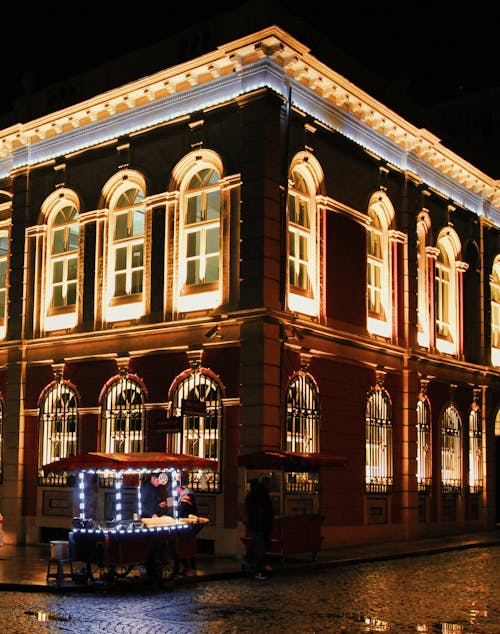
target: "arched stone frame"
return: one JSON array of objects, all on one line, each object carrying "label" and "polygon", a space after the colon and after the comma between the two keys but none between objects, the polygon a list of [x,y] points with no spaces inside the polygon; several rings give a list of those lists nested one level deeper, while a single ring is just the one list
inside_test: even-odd
[{"label": "arched stone frame", "polygon": [[426,348],[431,347],[431,331],[432,317],[430,308],[432,303],[431,298],[433,295],[433,284],[431,284],[430,272],[433,268],[428,252],[429,241],[429,237],[431,229],[431,222],[429,214],[427,210],[421,210],[417,219],[417,340],[419,345]]},{"label": "arched stone frame", "polygon": [[320,399],[318,386],[313,376],[304,370],[296,371],[290,378],[287,387],[285,399],[286,405],[285,438],[285,451],[308,453],[320,452]]},{"label": "arched stone frame", "polygon": [[491,323],[490,326],[491,336],[490,340],[491,360],[492,365],[496,366],[500,366],[500,253],[494,259],[491,274],[489,279],[490,285],[490,300],[491,306],[490,319]]},{"label": "arched stone frame", "polygon": [[171,450],[175,453],[185,453],[219,461],[219,470],[222,471],[223,430],[224,418],[223,403],[224,391],[223,386],[215,373],[197,363],[192,363],[191,369],[187,369],[175,378],[169,390],[169,398],[172,416],[182,419],[182,431],[173,434],[169,442]]},{"label": "arched stone frame", "polygon": [[[224,175],[224,167],[221,157],[212,150],[200,148],[187,154],[173,169],[170,181],[167,206],[166,238],[165,243],[169,245],[169,255],[165,260],[165,277],[171,289],[171,294],[167,291],[166,306],[170,305],[174,315],[210,310],[223,306],[229,301],[230,278],[230,246],[231,208],[234,201],[230,191],[239,184],[239,177],[228,177]],[[188,199],[199,197],[207,221],[188,222]],[[212,273],[218,265],[217,279],[200,279],[200,284],[188,283],[188,271],[196,269],[198,259],[200,269],[207,273],[207,262]],[[209,218],[204,206],[210,197],[219,196],[220,213],[218,218],[213,215]],[[218,174],[218,181],[207,182],[198,189],[188,189],[197,173],[202,177]],[[190,237],[197,233],[199,234],[202,252],[192,253],[188,244]],[[213,250],[214,240],[217,230],[219,247],[217,260]]]},{"label": "arched stone frame", "polygon": [[[463,274],[469,266],[460,260],[461,252],[461,242],[453,227],[447,226],[440,231],[436,243],[438,255],[434,264],[435,270],[435,286],[436,292],[434,300],[436,349],[440,352],[458,356],[463,354]],[[446,291],[446,279],[449,275],[449,287]]]},{"label": "arched stone frame", "polygon": [[395,245],[400,239],[399,233],[391,230],[395,215],[394,207],[386,193],[382,191],[378,191],[371,196],[368,207],[368,212],[371,222],[367,227],[367,328],[370,333],[389,338],[393,337],[395,333],[394,320],[394,299],[392,284],[394,277],[395,260],[397,256]]},{"label": "arched stone frame", "polygon": [[[103,322],[131,321],[141,319],[149,310],[149,301],[151,246],[151,217],[146,200],[147,188],[145,177],[138,171],[127,168],[121,170],[110,178],[104,186],[101,193],[101,206],[106,209],[106,214],[102,216],[105,225],[98,228],[98,244],[102,244],[102,256],[103,260],[101,305]],[[128,207],[123,205],[123,200],[128,191],[138,194]],[[126,226],[127,235],[117,235],[116,228]],[[123,279],[124,286],[119,292],[117,288],[117,279]],[[118,219],[122,219],[120,225],[116,224]],[[119,271],[117,266],[122,267]]]},{"label": "arched stone frame", "polygon": [[371,494],[388,494],[392,492],[393,484],[393,465],[394,461],[393,450],[393,422],[392,401],[389,393],[384,386],[385,370],[376,369],[376,385],[370,389],[367,394],[365,406],[365,492]]},{"label": "arched stone frame", "polygon": [[452,401],[442,411],[439,421],[439,426],[441,434],[440,458],[441,460],[441,492],[444,494],[450,494],[457,495],[462,493],[463,446],[462,429],[462,420],[459,411]]},{"label": "arched stone frame", "polygon": [[[291,311],[319,318],[324,310],[321,291],[321,283],[325,283],[322,268],[324,257],[321,249],[324,232],[325,210],[319,203],[324,200],[324,173],[318,160],[308,151],[301,151],[296,154],[290,163],[287,208],[286,251],[287,255],[286,270],[286,307]],[[309,209],[308,222],[300,219],[298,212],[292,215],[300,202]],[[301,240],[307,244],[307,257],[300,255],[298,244]],[[300,282],[295,281],[301,270],[305,271]]]},{"label": "arched stone frame", "polygon": [[420,391],[417,399],[416,410],[416,438],[417,460],[417,488],[420,493],[430,493],[432,484],[432,413],[431,404],[427,394],[428,379],[421,379],[420,384]]},{"label": "arched stone frame", "polygon": [[122,366],[118,375],[111,377],[104,386],[99,396],[100,412],[100,450],[107,453],[122,453],[141,452],[145,450],[146,428],[146,413],[147,391],[141,379],[136,375],[129,373],[126,366]]},{"label": "arched stone frame", "polygon": [[45,387],[38,400],[39,422],[38,468],[41,469],[44,465],[61,458],[69,457],[78,453],[79,437],[79,420],[78,405],[80,401],[80,396],[74,384],[63,378],[61,370],[55,369],[55,380]]},{"label": "arched stone frame", "polygon": [[[83,285],[83,267],[82,267],[84,243],[79,220],[81,205],[78,194],[71,189],[63,187],[52,193],[46,198],[41,207],[38,226],[28,228],[27,238],[35,238],[35,243],[30,245],[29,250],[34,249],[35,270],[34,317],[34,329],[40,328],[42,333],[76,328],[81,320]],[[61,301],[59,306],[53,301],[55,284],[62,284],[64,294],[71,285],[71,301]],[[57,232],[61,234],[62,241],[65,245],[60,253],[52,253],[55,248],[54,238]],[[60,230],[55,229],[55,222],[60,222]],[[75,236],[75,225],[78,225],[78,235]],[[68,215],[67,209],[75,210]],[[59,276],[62,270],[63,279]],[[36,319],[39,314],[39,323]]]}]

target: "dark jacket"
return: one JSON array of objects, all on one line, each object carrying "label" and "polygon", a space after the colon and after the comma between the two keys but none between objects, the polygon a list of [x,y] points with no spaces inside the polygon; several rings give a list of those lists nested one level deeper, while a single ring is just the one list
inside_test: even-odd
[{"label": "dark jacket", "polygon": [[198,515],[197,505],[194,494],[190,489],[184,488],[179,494],[179,499],[177,508],[178,512],[178,518],[186,518],[190,515]]},{"label": "dark jacket", "polygon": [[159,502],[159,487],[154,486],[149,480],[142,483],[140,488],[141,502],[141,517],[151,517],[154,515],[159,515],[160,511]]},{"label": "dark jacket", "polygon": [[247,527],[253,531],[261,531],[269,535],[272,529],[274,520],[274,512],[271,499],[268,491],[266,487],[260,483],[252,483],[251,488],[245,499],[245,512]]}]

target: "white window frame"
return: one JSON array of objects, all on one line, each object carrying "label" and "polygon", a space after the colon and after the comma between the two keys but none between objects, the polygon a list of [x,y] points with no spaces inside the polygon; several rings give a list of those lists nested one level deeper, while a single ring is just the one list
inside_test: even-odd
[{"label": "white window frame", "polygon": [[[289,310],[315,317],[320,315],[320,226],[317,196],[320,186],[324,181],[323,171],[316,159],[304,151],[296,155],[290,164],[287,199],[287,303]],[[296,214],[292,217],[292,210],[296,210]]]},{"label": "white window frame", "polygon": [[490,278],[491,314],[491,363],[495,366],[500,366],[500,255],[497,255],[494,261]]},{"label": "white window frame", "polygon": [[[371,198],[368,208],[368,215],[372,222],[367,225],[367,328],[369,333],[388,338],[393,337],[393,313],[392,276],[392,261],[391,242],[389,238],[389,231],[394,218],[394,210],[391,202],[384,192],[376,192]],[[377,249],[372,247],[378,245]]]},{"label": "white window frame", "polygon": [[[147,247],[146,234],[146,221],[145,182],[142,175],[127,169],[126,174],[122,173],[110,180],[104,191],[109,209],[107,239],[107,274],[105,283],[104,302],[105,321],[111,322],[140,319],[146,312],[146,251]],[[119,221],[126,228],[125,235],[117,235]],[[120,253],[125,253],[123,266],[117,267],[117,261]],[[137,224],[134,220],[142,215],[142,222]],[[139,251],[141,255],[138,262],[133,261]],[[140,284],[133,283],[139,276]],[[117,284],[123,278],[125,284]]]}]

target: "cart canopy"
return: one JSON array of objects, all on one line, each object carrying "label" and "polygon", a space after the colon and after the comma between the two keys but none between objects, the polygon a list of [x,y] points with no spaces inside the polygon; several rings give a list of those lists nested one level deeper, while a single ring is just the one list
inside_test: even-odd
[{"label": "cart canopy", "polygon": [[285,471],[306,472],[318,471],[321,466],[340,467],[345,467],[347,462],[346,458],[325,452],[304,453],[274,450],[263,450],[239,456],[239,465],[252,469],[266,469],[273,470],[280,469]]},{"label": "cart canopy", "polygon": [[88,452],[54,461],[43,466],[44,473],[50,473],[68,471],[76,471],[89,469],[122,471],[126,470],[159,469],[165,469],[169,468],[180,469],[198,468],[216,471],[218,465],[217,461],[186,454],[172,454],[160,452],[112,453]]}]

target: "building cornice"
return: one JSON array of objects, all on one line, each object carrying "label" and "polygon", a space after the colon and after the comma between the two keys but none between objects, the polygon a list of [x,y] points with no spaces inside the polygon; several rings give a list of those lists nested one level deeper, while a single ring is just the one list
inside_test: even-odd
[{"label": "building cornice", "polygon": [[182,117],[227,103],[264,88],[275,91],[284,99],[291,98],[292,106],[314,119],[317,124],[338,132],[389,164],[424,183],[432,190],[500,226],[500,182],[493,179],[441,144],[440,139],[425,129],[414,126],[311,55],[308,48],[277,26],[272,26],[222,46],[205,55],[122,86],[65,109],[25,123],[20,123],[0,131],[0,178],[6,178],[20,168],[33,166],[157,126],[177,121]]}]

